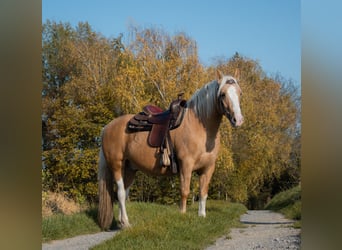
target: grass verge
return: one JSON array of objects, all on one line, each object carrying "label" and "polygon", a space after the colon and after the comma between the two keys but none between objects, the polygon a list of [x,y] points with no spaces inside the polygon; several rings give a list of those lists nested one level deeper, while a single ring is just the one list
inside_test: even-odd
[{"label": "grass verge", "polygon": [[177,206],[166,206],[148,203],[127,203],[127,207],[132,225],[132,228],[120,231],[115,237],[91,249],[137,249],[141,250],[146,249],[200,249],[213,243],[219,237],[229,233],[230,228],[240,226],[239,217],[247,210],[242,204],[236,204],[220,201],[208,201],[207,208],[207,218],[202,218],[197,215],[198,204],[191,205],[186,214],[180,214]]},{"label": "grass verge", "polygon": [[[103,243],[92,249],[137,249],[141,250],[146,249],[200,249],[213,243],[219,237],[223,235],[228,235],[230,227],[240,227],[239,218],[247,209],[243,205],[221,201],[213,201],[209,200],[207,203],[207,218],[202,218],[197,215],[198,209],[198,203],[188,207],[187,214],[181,214],[177,206],[169,206],[150,203],[127,202],[127,208],[132,228],[120,231],[114,238]],[[47,242],[52,240],[68,238],[84,234],[100,232],[101,231],[96,222],[97,212],[97,208],[93,208],[77,214],[70,215],[56,214],[42,219],[42,226],[43,242]],[[115,206],[115,214],[117,214],[117,206]]]},{"label": "grass verge", "polygon": [[293,225],[296,227],[301,227],[301,221],[300,223],[301,217],[301,187],[300,185],[285,191],[279,193],[273,197],[271,201],[267,204],[266,203],[265,209],[267,209],[279,212],[285,215],[286,218],[297,220],[297,222]]},{"label": "grass verge", "polygon": [[101,231],[96,222],[97,209],[93,208],[86,211],[79,213],[70,215],[58,214],[53,215],[42,219],[42,241],[47,242],[52,240],[68,238],[84,234],[100,232]]}]

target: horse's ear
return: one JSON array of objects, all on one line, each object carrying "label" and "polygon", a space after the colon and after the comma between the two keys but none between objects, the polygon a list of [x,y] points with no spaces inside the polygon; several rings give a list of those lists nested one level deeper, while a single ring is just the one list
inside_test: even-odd
[{"label": "horse's ear", "polygon": [[220,84],[223,77],[223,75],[221,71],[217,69],[216,72],[217,83],[218,82]]},{"label": "horse's ear", "polygon": [[240,78],[240,70],[237,68],[236,67],[234,74],[234,78],[238,80],[239,82]]}]

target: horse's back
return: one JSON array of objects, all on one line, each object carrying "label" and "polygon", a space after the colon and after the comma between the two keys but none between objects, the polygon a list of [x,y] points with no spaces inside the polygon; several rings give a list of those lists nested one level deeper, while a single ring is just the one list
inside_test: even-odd
[{"label": "horse's back", "polygon": [[127,130],[127,124],[133,115],[129,114],[127,115],[123,115],[118,117],[114,119],[104,127],[103,138],[106,139],[110,139],[115,138],[116,141],[118,138],[119,137],[123,137]]},{"label": "horse's back", "polygon": [[157,148],[151,147],[147,144],[147,140],[149,131],[135,132],[130,131],[127,127],[128,122],[134,115],[123,115],[113,120],[105,126],[102,139],[103,151],[108,162],[120,162],[127,160],[132,168],[139,169],[148,173],[157,175],[166,173],[166,168],[161,168],[158,157]]}]

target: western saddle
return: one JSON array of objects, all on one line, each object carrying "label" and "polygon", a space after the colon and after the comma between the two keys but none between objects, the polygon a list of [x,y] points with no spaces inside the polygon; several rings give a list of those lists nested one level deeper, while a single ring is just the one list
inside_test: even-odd
[{"label": "western saddle", "polygon": [[129,120],[127,127],[129,131],[133,132],[146,131],[150,131],[148,137],[148,144],[152,147],[156,147],[160,149],[161,159],[161,164],[166,167],[171,165],[173,174],[177,173],[177,162],[170,136],[170,131],[179,127],[183,119],[185,109],[187,105],[186,100],[182,99],[183,93],[179,93],[177,99],[171,102],[168,110],[164,111],[159,107],[152,105],[148,105],[143,108],[142,112],[137,114]]}]

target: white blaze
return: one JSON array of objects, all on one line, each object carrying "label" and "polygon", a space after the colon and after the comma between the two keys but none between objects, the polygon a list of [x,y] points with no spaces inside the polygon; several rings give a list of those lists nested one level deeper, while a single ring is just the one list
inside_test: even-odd
[{"label": "white blaze", "polygon": [[240,107],[239,102],[238,96],[235,87],[229,87],[227,92],[229,97],[232,102],[233,108],[234,116],[236,120],[236,126],[240,126],[242,124],[243,120],[243,116],[242,116]]}]

